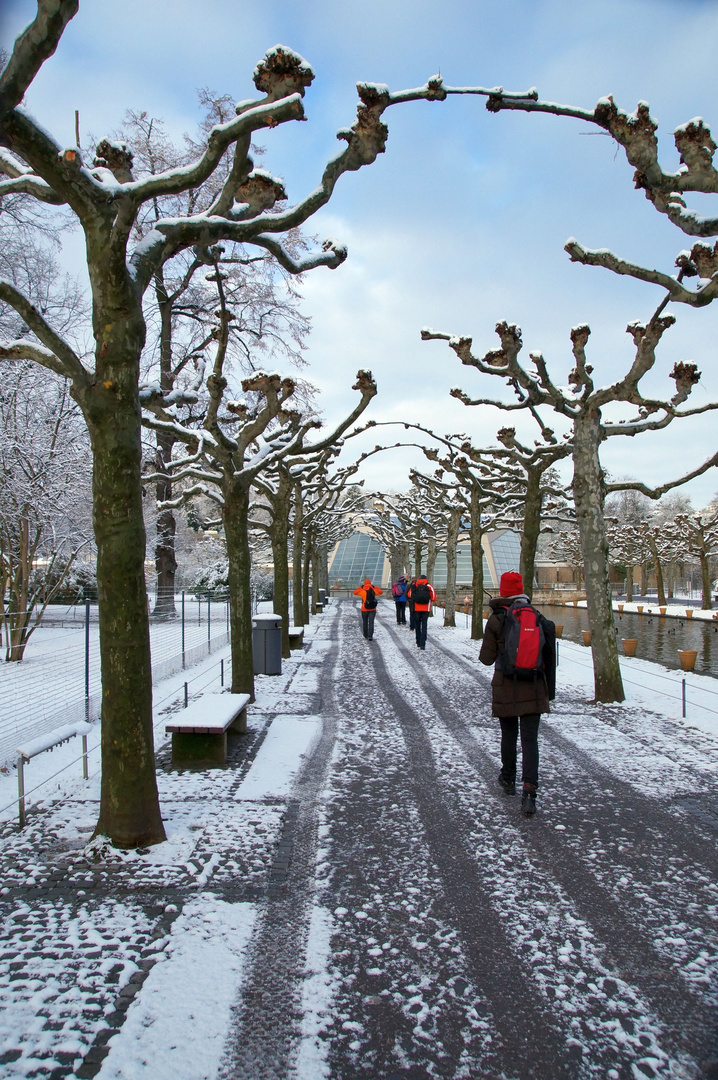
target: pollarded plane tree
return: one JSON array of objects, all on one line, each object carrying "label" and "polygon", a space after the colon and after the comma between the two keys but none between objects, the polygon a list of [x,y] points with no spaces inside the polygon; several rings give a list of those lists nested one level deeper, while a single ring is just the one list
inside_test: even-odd
[{"label": "pollarded plane tree", "polygon": [[468,533],[469,509],[469,500],[466,492],[456,478],[447,478],[445,468],[438,468],[432,477],[413,469],[410,473],[410,479],[422,496],[433,501],[444,523],[447,572],[446,579],[444,614],[444,626],[455,627],[457,560],[457,550],[460,538]]},{"label": "pollarded plane tree", "polygon": [[[454,94],[491,95],[489,89],[446,87],[438,75],[417,89],[394,92],[382,84],[359,83],[360,104],[355,124],[338,132],[346,146],[328,163],[314,192],[277,212],[278,187],[273,178],[255,177],[264,195],[246,203],[240,191],[254,171],[249,149],[255,133],[304,119],[303,95],[315,76],[311,66],[293,51],[277,45],[255,68],[254,81],[261,97],[240,102],[232,119],[213,125],[193,162],[135,180],[125,152],[108,140],[108,156],[96,166],[85,161],[79,147],[65,147],[20,104],[46,60],[55,52],[67,25],[79,10],[79,0],[38,0],[36,17],[17,40],[0,77],[0,167],[7,179],[0,183],[0,196],[24,194],[48,206],[67,207],[83,230],[91,294],[95,366],[90,365],[12,281],[0,281],[0,300],[22,316],[33,337],[0,343],[0,358],[38,362],[69,380],[88,427],[93,455],[93,517],[97,548],[101,670],[103,690],[102,774],[99,816],[96,831],[122,847],[136,847],[164,840],[154,766],[150,648],[144,565],[146,539],[142,514],[142,449],[139,395],[140,360],[147,336],[143,299],[158,269],[183,251],[208,249],[226,240],[267,251],[292,275],[321,266],[336,267],[347,257],[345,248],[329,239],[320,250],[296,257],[283,240],[329,201],[340,176],[372,163],[385,150],[387,128],[381,117],[390,105],[419,100],[440,101]],[[216,198],[203,212],[159,219],[138,244],[133,241],[135,224],[143,207],[153,200],[198,189],[228,157],[232,161]]]},{"label": "pollarded plane tree", "polygon": [[[467,405],[493,405],[504,411],[529,410],[543,427],[538,410],[546,406],[565,418],[571,426],[573,472],[572,491],[583,551],[589,621],[591,626],[595,695],[598,702],[622,701],[624,697],[615,636],[610,592],[608,545],[604,515],[605,498],[611,491],[636,490],[653,499],[699,475],[718,462],[718,453],[681,478],[652,489],[637,481],[607,482],[600,460],[600,445],[606,438],[619,435],[633,436],[667,427],[674,419],[692,416],[717,408],[716,402],[692,409],[679,410],[701,377],[694,363],[677,362],[670,375],[677,389],[670,399],[644,398],[639,384],[656,363],[656,348],[667,328],[675,321],[672,316],[661,315],[665,300],[647,324],[633,322],[627,329],[636,348],[633,361],[625,376],[608,386],[596,388],[585,350],[591,329],[584,324],[571,329],[574,366],[568,377],[569,391],[553,382],[541,352],[530,353],[534,371],[528,371],[517,359],[523,343],[519,327],[503,322],[496,325],[501,347],[476,358],[471,351],[472,339],[424,329],[423,340],[446,339],[463,364],[485,374],[504,379],[518,400],[514,402],[483,398],[473,399],[458,388],[451,393]],[[605,410],[614,403],[626,403],[636,408],[636,416],[630,421],[606,419]]]},{"label": "pollarded plane tree", "polygon": [[[551,429],[542,427],[544,442],[536,440],[532,448],[517,440],[515,428],[508,427],[500,429],[497,437],[503,448],[491,447],[477,448],[465,434],[440,435],[424,425],[402,421],[379,422],[369,421],[363,428],[399,426],[419,431],[447,447],[453,452],[457,451],[485,467],[491,468],[491,461],[496,462],[495,471],[501,466],[504,481],[512,480],[524,493],[520,513],[510,524],[521,536],[520,571],[523,577],[526,590],[530,594],[535,575],[535,562],[538,539],[543,529],[551,527],[549,523],[569,519],[573,514],[568,502],[571,498],[555,470],[555,463],[571,455],[571,444],[565,440],[559,443]],[[412,445],[424,450],[423,444],[396,443],[395,446]]]},{"label": "pollarded plane tree", "polygon": [[305,609],[316,615],[320,588],[328,589],[328,555],[337,542],[355,531],[357,516],[363,505],[364,500],[358,489],[364,481],[348,486],[349,479],[357,470],[357,466],[353,465],[326,476],[323,482],[313,485],[304,501],[305,553],[302,580],[304,593]]},{"label": "pollarded plane tree", "polygon": [[[617,106],[611,96],[601,98],[592,110],[538,100],[538,93],[519,99],[499,93],[488,96],[487,107],[489,111],[519,110],[574,118],[594,125],[607,132],[624,150],[629,164],[634,167],[634,186],[643,192],[654,208],[688,236],[699,237],[690,250],[680,252],[676,260],[678,275],[634,264],[605,249],[588,249],[571,237],[564,246],[572,261],[608,269],[613,272],[662,287],[671,301],[699,308],[709,304],[718,296],[718,244],[705,243],[705,238],[718,236],[718,217],[703,214],[687,206],[686,198],[691,192],[704,196],[718,193],[718,173],[713,162],[716,146],[709,128],[699,116],[677,127],[672,135],[680,160],[679,169],[666,171],[660,163],[656,121],[651,117],[648,103],[642,100],[632,114]],[[696,289],[690,289],[684,284],[685,278],[697,278]]]},{"label": "pollarded plane tree", "polygon": [[[224,283],[224,296],[232,314],[228,335],[228,353],[233,367],[245,375],[279,357],[301,365],[309,321],[301,315],[291,276],[271,254],[231,243],[184,250],[156,268],[144,301],[149,336],[142,360],[143,379],[155,378],[165,397],[176,390],[191,389],[202,378],[206,351],[216,338],[215,283],[219,275]],[[160,119],[129,111],[116,141],[103,140],[96,149],[97,159],[106,165],[121,157],[137,179],[191,164],[201,153],[200,139],[207,137],[213,125],[226,123],[235,112],[231,98],[211,96],[204,90],[200,95],[205,114],[196,139],[185,138],[183,147],[172,144]],[[155,616],[169,616],[175,612],[176,526],[174,510],[167,505],[172,498],[172,479],[168,464],[172,459],[175,440],[171,431],[155,432],[156,497],[166,507],[157,514],[155,547],[156,585]],[[233,161],[225,155],[215,172],[196,188],[154,198],[143,205],[134,223],[133,240],[139,244],[163,218],[186,216],[204,212],[218,197]],[[278,201],[285,197],[281,183],[256,168],[239,188],[239,199],[249,205],[258,197],[265,198],[264,188],[275,182]],[[291,233],[286,242],[297,256],[304,241]]]},{"label": "pollarded plane tree", "polygon": [[675,551],[684,557],[689,556],[698,561],[701,573],[702,610],[712,610],[712,580],[710,559],[718,554],[718,503],[714,502],[701,511],[679,514],[666,529]]},{"label": "pollarded plane tree", "polygon": [[[153,430],[172,430],[177,441],[186,451],[167,464],[174,483],[190,481],[170,503],[174,509],[200,495],[210,497],[218,506],[227,549],[232,660],[232,692],[254,694],[252,647],[251,606],[248,586],[251,563],[248,538],[252,487],[264,472],[270,473],[281,460],[291,460],[293,454],[315,456],[333,446],[346,428],[354,422],[377,392],[371,373],[359,371],[354,389],[360,390],[360,401],[348,417],[323,439],[309,446],[304,442],[309,431],[317,425],[314,413],[302,417],[284,407],[296,388],[293,380],[274,373],[256,372],[240,384],[250,399],[234,401],[226,396],[228,385],[223,372],[227,339],[227,312],[224,308],[212,372],[207,380],[208,401],[201,429],[184,426],[180,420],[185,398],[174,390],[168,400],[153,386],[140,394],[145,413],[144,423]],[[157,478],[151,473],[145,480],[152,483]]]},{"label": "pollarded plane tree", "polygon": [[394,582],[401,574],[409,573],[411,557],[410,542],[403,523],[394,511],[394,505],[398,497],[397,493],[375,493],[367,497],[368,503],[366,521],[372,535],[385,550],[390,561],[390,576]]}]

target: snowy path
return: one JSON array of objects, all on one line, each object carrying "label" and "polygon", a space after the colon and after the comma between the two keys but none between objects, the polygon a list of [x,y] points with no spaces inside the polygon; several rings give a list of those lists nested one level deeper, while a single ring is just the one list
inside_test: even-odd
[{"label": "snowy path", "polygon": [[160,787],[169,843],[146,853],[99,852],[93,861],[75,838],[78,825],[89,832],[97,806],[79,784],[20,835],[6,828],[0,858],[0,914],[5,947],[0,974],[0,1073],[109,1080],[342,1080],[440,1077],[503,1080],[694,1078],[718,1077],[718,737],[703,720],[701,731],[663,711],[658,667],[634,665],[631,677],[644,679],[636,702],[619,707],[592,707],[583,688],[586,652],[563,649],[556,711],[542,721],[539,813],[528,820],[498,786],[498,723],[489,716],[489,672],[476,664],[477,644],[431,620],[426,653],[419,653],[408,630],[395,626],[390,605],[380,605],[375,641],[364,642],[355,605],[344,601],[313,622],[305,654],[287,661],[282,677],[260,679],[248,738],[235,745],[229,767],[198,774],[174,772],[161,752]]}]

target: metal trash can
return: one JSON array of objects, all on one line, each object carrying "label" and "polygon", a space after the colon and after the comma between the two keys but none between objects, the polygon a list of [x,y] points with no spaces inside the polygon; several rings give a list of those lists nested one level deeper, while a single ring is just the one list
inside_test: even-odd
[{"label": "metal trash can", "polygon": [[319,596],[319,600],[323,607],[325,607],[327,603],[326,590],[321,587],[318,591]]},{"label": "metal trash can", "polygon": [[275,613],[259,613],[253,616],[252,639],[253,663],[254,674],[278,675],[282,673],[282,642],[281,627],[282,617]]}]

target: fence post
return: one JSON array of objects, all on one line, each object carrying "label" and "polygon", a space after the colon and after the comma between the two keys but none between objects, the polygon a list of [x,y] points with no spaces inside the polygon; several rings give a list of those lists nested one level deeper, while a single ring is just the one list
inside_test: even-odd
[{"label": "fence post", "polygon": [[559,663],[559,642],[557,638],[555,643],[556,647],[556,666],[558,669]]},{"label": "fence post", "polygon": [[21,754],[17,762],[18,784],[18,796],[19,824],[21,828],[25,826],[26,822],[25,803],[24,772],[24,760]]},{"label": "fence post", "polygon": [[224,658],[222,658],[221,661],[221,686],[224,686]]},{"label": "fence post", "polygon": [[230,628],[229,615],[229,594],[228,592],[226,602],[226,629],[228,635]]},{"label": "fence post", "polygon": [[184,669],[186,665],[185,662],[185,592],[183,591],[181,595],[181,633],[182,655],[182,668]]},{"label": "fence post", "polygon": [[82,735],[83,772],[83,777],[86,781],[89,777],[88,758],[88,746],[87,735]]},{"label": "fence post", "polygon": [[207,628],[208,650],[209,652],[209,647],[211,644],[211,599],[208,593],[207,602]]},{"label": "fence post", "polygon": [[85,718],[89,723],[90,717],[90,692],[89,688],[90,680],[90,598],[86,596],[85,601]]},{"label": "fence post", "polygon": [[186,681],[184,684],[184,708],[188,708],[188,684]]},{"label": "fence post", "polygon": [[686,719],[686,680],[684,677],[682,680],[682,717]]}]

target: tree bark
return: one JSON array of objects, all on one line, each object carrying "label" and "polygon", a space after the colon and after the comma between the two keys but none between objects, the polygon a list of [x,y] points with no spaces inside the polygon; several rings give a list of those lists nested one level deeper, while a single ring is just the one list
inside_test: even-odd
[{"label": "tree bark", "polygon": [[457,555],[457,548],[462,509],[456,508],[451,508],[449,516],[446,545],[447,565],[446,600],[445,599],[444,627],[455,627]]},{"label": "tree bark", "polygon": [[303,610],[302,625],[309,625],[310,619],[310,585],[311,563],[311,549],[312,545],[310,532],[308,529],[304,535],[304,557],[302,566],[301,581],[302,609]]},{"label": "tree bark", "polygon": [[223,487],[224,502],[223,511],[223,522],[227,547],[231,649],[231,693],[247,693],[254,700],[254,679],[252,645],[252,620],[250,579],[251,571],[251,557],[248,535],[249,493],[243,486],[230,480]]},{"label": "tree bark", "polygon": [[95,320],[102,328],[98,352],[98,379],[80,400],[87,419],[93,453],[93,519],[97,550],[97,570],[102,691],[102,768],[100,810],[95,835],[107,835],[117,847],[144,847],[165,840],[156,784],[152,716],[152,684],[148,608],[144,569],[146,541],[142,510],[140,409],[137,395],[138,361],[145,335],[139,305],[131,318],[126,308]]},{"label": "tree bark", "polygon": [[421,576],[422,546],[422,542],[418,540],[414,542],[414,576],[417,577]]},{"label": "tree bark", "polygon": [[294,512],[292,564],[293,600],[293,617],[295,627],[301,627],[307,623],[304,614],[303,591],[303,509],[301,487],[298,483],[294,485]]},{"label": "tree bark", "polygon": [[481,524],[481,504],[478,488],[472,488],[470,508],[470,540],[472,571],[472,607],[471,640],[482,640],[484,631],[483,612],[484,579],[483,570],[483,532]]},{"label": "tree bark", "polygon": [[603,473],[599,459],[601,436],[600,416],[595,409],[574,420],[573,460],[574,464],[573,491],[584,561],[589,625],[592,637],[595,697],[596,702],[621,702],[624,697],[613,617],[609,577],[609,557],[604,515],[605,490]]},{"label": "tree bark", "polygon": [[542,502],[541,487],[543,473],[533,469],[527,469],[527,474],[524,507],[523,534],[521,538],[520,559],[520,571],[523,579],[524,591],[531,600],[534,583],[536,554],[541,525]]},{"label": "tree bark", "polygon": [[[175,551],[176,519],[172,510],[166,509],[158,513],[156,524],[155,562],[157,578],[157,592],[153,615],[160,617],[167,617],[176,614],[174,598],[177,563]],[[168,393],[173,389],[172,358],[172,309],[161,270],[155,276],[155,293],[160,314],[160,384],[163,392]],[[175,440],[169,434],[157,433],[157,472],[166,472],[167,465],[171,460]],[[159,503],[172,499],[172,483],[168,472],[167,478],[157,481],[156,496]]]},{"label": "tree bark", "polygon": [[282,633],[282,655],[285,659],[290,656],[289,633],[289,584],[288,561],[288,515],[278,515],[275,507],[275,514],[270,534],[274,566],[274,612],[282,617],[281,627]]},{"label": "tree bark", "polygon": [[634,581],[634,566],[631,564],[627,564],[626,569],[626,599],[629,603],[633,601]]},{"label": "tree bark", "polygon": [[712,606],[711,595],[711,578],[709,558],[705,551],[701,551],[699,555],[701,569],[702,587],[702,610],[711,610]]}]

